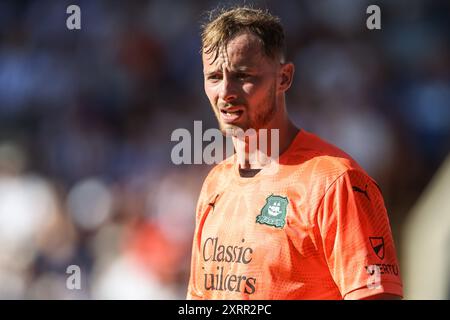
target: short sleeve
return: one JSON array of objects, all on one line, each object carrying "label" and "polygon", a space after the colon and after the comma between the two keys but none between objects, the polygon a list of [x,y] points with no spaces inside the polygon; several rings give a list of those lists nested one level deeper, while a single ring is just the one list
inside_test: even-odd
[{"label": "short sleeve", "polygon": [[317,214],[317,222],[323,246],[324,253],[330,272],[344,299],[360,299],[382,293],[387,293],[399,296],[403,296],[400,272],[388,217],[380,189],[368,175],[358,170],[348,170],[336,179],[331,185],[326,192]]}]

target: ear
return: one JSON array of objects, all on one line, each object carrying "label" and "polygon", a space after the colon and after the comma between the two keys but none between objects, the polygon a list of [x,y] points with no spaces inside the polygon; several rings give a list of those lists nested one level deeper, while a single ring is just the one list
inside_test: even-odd
[{"label": "ear", "polygon": [[295,69],[294,63],[288,62],[286,63],[281,64],[279,72],[279,77],[280,81],[278,87],[279,91],[285,92],[289,89],[292,83]]}]

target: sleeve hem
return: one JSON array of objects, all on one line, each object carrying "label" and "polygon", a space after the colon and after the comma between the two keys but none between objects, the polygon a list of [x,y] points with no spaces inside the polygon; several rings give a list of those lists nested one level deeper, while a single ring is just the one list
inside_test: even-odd
[{"label": "sleeve hem", "polygon": [[401,283],[391,282],[384,282],[377,288],[370,289],[366,286],[355,289],[350,291],[342,297],[346,300],[357,300],[365,298],[382,293],[386,293],[395,295],[399,296],[403,299],[403,291]]}]

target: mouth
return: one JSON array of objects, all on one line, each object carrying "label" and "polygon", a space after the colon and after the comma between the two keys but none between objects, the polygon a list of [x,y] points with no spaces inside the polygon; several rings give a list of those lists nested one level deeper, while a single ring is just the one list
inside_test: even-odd
[{"label": "mouth", "polygon": [[244,111],[242,108],[231,107],[229,108],[220,108],[220,117],[223,122],[227,124],[230,124],[239,120],[239,119],[242,115]]}]

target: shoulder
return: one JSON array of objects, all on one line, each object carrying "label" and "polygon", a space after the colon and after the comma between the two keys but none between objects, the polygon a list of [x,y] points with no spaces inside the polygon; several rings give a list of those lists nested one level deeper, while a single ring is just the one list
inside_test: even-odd
[{"label": "shoulder", "polygon": [[343,176],[356,172],[362,175],[368,175],[360,165],[348,154],[336,146],[321,138],[307,131],[303,131],[301,138],[297,141],[289,157],[289,164],[293,166],[294,174],[300,174],[308,179],[308,184],[317,186],[322,189],[330,187],[336,180]]},{"label": "shoulder", "polygon": [[218,194],[225,190],[231,181],[230,177],[232,177],[233,172],[233,164],[232,157],[231,157],[224,160],[212,168],[207,175],[203,183],[197,204],[197,221],[201,214],[205,211],[205,207],[216,199]]},{"label": "shoulder", "polygon": [[216,192],[219,187],[225,187],[230,181],[230,177],[232,177],[234,164],[234,156],[230,156],[232,157],[227,158],[216,165],[210,170],[203,183],[201,194],[208,194],[212,192]]}]

